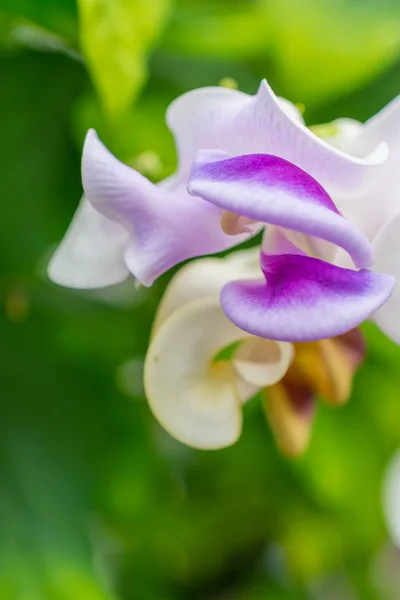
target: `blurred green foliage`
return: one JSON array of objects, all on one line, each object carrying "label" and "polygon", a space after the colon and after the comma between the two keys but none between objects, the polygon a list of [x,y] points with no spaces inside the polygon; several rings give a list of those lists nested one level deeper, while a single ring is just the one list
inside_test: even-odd
[{"label": "blurred green foliage", "polygon": [[175,442],[157,425],[144,399],[141,384],[141,367],[156,306],[169,275],[149,290],[135,291],[129,283],[122,288],[87,293],[58,288],[46,279],[45,267],[53,246],[61,239],[81,195],[79,160],[84,133],[92,125],[123,160],[144,165],[143,152],[159,156],[158,177],[172,172],[176,161],[172,138],[164,123],[165,108],[175,96],[197,86],[216,84],[225,76],[236,78],[242,90],[254,93],[265,75],[282,95],[305,103],[308,124],[345,115],[365,120],[400,90],[400,6],[397,1],[317,0],[182,0],[169,3],[131,0],[63,0],[0,0],[0,120],[2,201],[0,205],[0,600],[274,600],[389,599],[376,574],[377,557],[388,540],[381,509],[380,485],[388,459],[400,443],[400,351],[371,326],[364,327],[369,341],[368,360],[358,373],[351,402],[341,410],[319,406],[311,448],[301,460],[291,463],[279,457],[257,399],[246,407],[243,437],[234,447],[215,453],[197,452]]},{"label": "blurred green foliage", "polygon": [[81,23],[81,43],[87,62],[104,104],[105,109],[110,116],[116,116],[127,108],[143,84],[146,75],[146,53],[150,44],[165,20],[168,8],[168,0],[117,0],[78,0]]}]

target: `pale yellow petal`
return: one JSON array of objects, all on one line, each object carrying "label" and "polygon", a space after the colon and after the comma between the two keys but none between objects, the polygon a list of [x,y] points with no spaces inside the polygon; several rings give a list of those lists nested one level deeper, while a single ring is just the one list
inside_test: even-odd
[{"label": "pale yellow petal", "polygon": [[331,404],[342,404],[347,401],[350,396],[353,376],[355,368],[345,347],[334,338],[314,342],[295,344],[295,359],[291,373],[293,377],[297,376],[300,381],[304,382],[318,395]]},{"label": "pale yellow petal", "polygon": [[364,125],[358,121],[348,118],[341,118],[329,123],[312,126],[310,129],[317,135],[328,142],[328,143],[342,151],[350,154],[354,154],[353,149],[353,145],[360,135]]},{"label": "pale yellow petal", "polygon": [[225,361],[213,362],[214,356],[225,347],[237,341],[247,337],[246,333],[235,327],[225,316],[220,306],[218,296],[193,301],[177,310],[159,326],[150,345],[145,363],[144,378],[145,389],[150,406],[162,426],[173,436],[182,442],[197,448],[208,449],[216,449],[231,445],[238,439],[242,426],[241,401],[238,385],[238,377],[230,363]]},{"label": "pale yellow petal", "polygon": [[314,402],[310,394],[309,390],[301,386],[292,385],[289,381],[284,381],[268,388],[263,395],[263,404],[267,418],[279,449],[285,455],[293,458],[301,455],[308,447],[310,440],[314,415]]},{"label": "pale yellow petal", "polygon": [[238,374],[246,381],[251,384],[261,387],[266,387],[274,384],[281,380],[287,371],[293,358],[293,347],[291,343],[273,341],[253,336],[242,343],[234,355],[232,362],[233,366]]}]

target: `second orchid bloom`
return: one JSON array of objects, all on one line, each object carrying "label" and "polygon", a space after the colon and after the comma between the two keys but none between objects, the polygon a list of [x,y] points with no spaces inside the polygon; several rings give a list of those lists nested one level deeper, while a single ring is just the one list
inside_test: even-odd
[{"label": "second orchid bloom", "polygon": [[228,250],[264,229],[261,250],[237,251],[222,259],[208,258],[187,264],[171,281],[158,311],[145,366],[145,387],[151,408],[163,426],[180,441],[199,448],[219,448],[236,442],[241,430],[241,405],[261,390],[268,419],[283,451],[294,456],[307,446],[316,395],[338,404],[349,396],[353,372],[362,356],[362,342],[355,328],[365,320],[372,317],[389,337],[400,342],[400,303],[396,283],[399,276],[400,189],[394,158],[400,151],[400,104],[396,101],[364,125],[344,119],[318,131],[326,140],[306,128],[296,107],[276,97],[264,81],[255,97],[223,88],[197,89],[176,100],[168,110],[167,122],[176,139],[179,161],[178,173],[156,185],[114,158],[91,130],[84,147],[82,170],[85,195],[71,226],[50,264],[50,278],[63,285],[80,288],[101,287],[122,281],[130,273],[144,285],[150,285],[160,275],[181,261]]}]

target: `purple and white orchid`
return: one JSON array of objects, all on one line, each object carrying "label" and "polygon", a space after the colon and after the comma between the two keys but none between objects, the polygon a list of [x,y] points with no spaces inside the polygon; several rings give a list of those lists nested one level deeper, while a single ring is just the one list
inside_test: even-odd
[{"label": "purple and white orchid", "polygon": [[[222,305],[229,318],[245,331],[273,339],[293,341],[318,339],[340,334],[354,327],[379,309],[391,295],[394,283],[391,277],[366,270],[373,266],[373,251],[366,236],[341,215],[337,206],[359,203],[359,197],[371,192],[384,171],[387,148],[383,141],[363,159],[346,154],[318,137],[305,127],[294,107],[276,98],[264,81],[255,97],[222,87],[193,91],[174,102],[168,112],[167,121],[176,138],[180,166],[175,176],[155,186],[137,172],[121,163],[106,150],[93,131],[89,132],[84,148],[82,172],[86,197],[65,239],[49,266],[52,280],[70,285],[94,287],[118,282],[130,272],[144,285],[151,285],[155,278],[179,262],[197,256],[216,253],[238,244],[268,223],[261,260],[262,269],[268,282],[232,283],[222,290]],[[335,263],[337,253],[331,244],[346,250],[359,270],[345,269]],[[271,244],[271,231],[278,227],[284,244]],[[312,257],[303,249],[312,248]]]},{"label": "purple and white orchid", "polygon": [[[143,285],[150,286],[158,276],[180,262],[196,257],[215,254],[235,246],[264,229],[257,269],[249,267],[248,261],[205,259],[200,266],[186,267],[161,304],[146,362],[145,385],[151,406],[163,425],[182,441],[200,447],[220,447],[233,442],[240,432],[240,404],[257,390],[276,383],[287,372],[294,352],[290,342],[309,342],[344,335],[372,316],[388,336],[400,342],[399,294],[395,281],[400,277],[397,234],[400,214],[395,187],[400,191],[396,168],[397,141],[400,137],[400,114],[398,101],[364,126],[346,119],[316,129],[319,136],[304,125],[300,112],[286,100],[277,98],[264,80],[255,96],[224,88],[207,88],[193,91],[177,99],[168,109],[167,122],[176,140],[180,166],[174,175],[156,185],[112,156],[92,130],[88,133],[83,152],[82,173],[85,196],[64,239],[50,263],[49,274],[56,283],[79,288],[101,287],[123,281],[130,273]],[[228,370],[215,367],[212,356],[226,345],[241,339],[243,357],[235,357]],[[220,399],[205,410],[200,398],[212,394]],[[247,356],[249,346],[257,348],[255,362]],[[382,192],[389,181],[393,189],[381,202]],[[175,352],[168,350],[173,339]]]},{"label": "purple and white orchid", "polygon": [[171,280],[158,307],[144,368],[144,386],[151,409],[162,426],[175,438],[188,445],[203,449],[216,449],[233,444],[240,435],[242,427],[242,406],[260,391],[265,413],[280,450],[287,456],[294,457],[304,452],[309,444],[317,396],[329,404],[342,405],[350,396],[353,374],[363,357],[364,349],[362,335],[354,330],[342,337],[310,343],[294,344],[266,339],[250,334],[235,326],[224,314],[220,301],[220,290],[228,283],[242,277],[262,278],[258,250],[254,248],[231,253],[223,258],[202,258],[190,262],[178,271]]}]

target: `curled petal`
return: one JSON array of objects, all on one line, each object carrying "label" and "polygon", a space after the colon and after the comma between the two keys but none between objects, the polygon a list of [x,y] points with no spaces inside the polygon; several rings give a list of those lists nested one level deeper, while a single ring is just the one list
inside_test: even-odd
[{"label": "curled petal", "polygon": [[224,209],[254,220],[275,225],[320,238],[343,247],[351,256],[357,267],[370,267],[374,261],[372,249],[366,237],[341,216],[330,197],[318,182],[304,171],[293,164],[275,156],[260,154],[240,156],[221,160],[219,152],[204,151],[199,153],[193,167],[188,187],[189,194],[198,196]]},{"label": "curled petal", "polygon": [[89,200],[96,210],[112,221],[121,225],[131,233],[124,251],[125,262],[131,273],[144,285],[151,285],[158,276],[176,264],[192,257],[215,253],[231,247],[248,238],[249,234],[234,236],[225,235],[220,226],[221,212],[217,207],[200,199],[194,201],[183,187],[174,189],[171,182],[156,186],[140,174],[115,158],[100,141],[94,131],[90,131],[87,136],[84,148],[82,163],[82,175],[85,192]]},{"label": "curled petal", "polygon": [[393,291],[394,281],[392,277],[366,270],[354,271],[340,268],[310,257],[300,255],[262,256],[262,267],[267,281],[247,281],[231,282],[224,287],[221,294],[221,302],[225,313],[232,322],[245,331],[264,338],[286,341],[309,341],[337,336],[353,329],[383,305]]},{"label": "curled petal", "polygon": [[314,419],[315,409],[315,402],[310,388],[304,385],[294,383],[287,377],[281,382],[269,388],[263,394],[263,404],[266,416],[269,422],[279,448],[284,455],[294,458],[302,454],[308,447],[311,435],[311,430]]},{"label": "curled petal", "polygon": [[135,211],[136,218],[140,221],[152,216],[152,210],[156,204],[158,199],[157,189],[151,182],[138,172],[124,164],[114,157],[101,142],[94,130],[89,130],[85,140],[82,158],[82,181],[87,197],[97,210],[111,219],[121,222],[126,226],[130,226],[130,219]]},{"label": "curled petal", "polygon": [[242,343],[232,358],[232,364],[237,373],[246,381],[261,388],[273,385],[282,379],[287,371],[293,358],[293,348],[291,344],[283,342],[276,342],[251,336],[252,337]]},{"label": "curled petal", "polygon": [[174,136],[177,148],[179,160],[178,178],[186,182],[195,155],[200,149],[215,148],[234,153],[243,153],[242,147],[252,146],[252,138],[253,130],[247,131],[244,138],[240,139],[233,125],[240,114],[251,101],[252,97],[242,92],[222,87],[203,87],[184,94],[172,102],[167,111],[166,118],[167,123]]},{"label": "curled petal", "polygon": [[129,271],[124,261],[124,251],[129,239],[129,231],[119,223],[109,219],[94,209],[87,199],[83,197],[66,235],[53,256],[48,267],[48,274],[51,280],[60,285],[80,289],[87,289],[98,288],[122,282],[129,275]]},{"label": "curled petal", "polygon": [[233,444],[238,438],[242,428],[241,399],[238,389],[238,378],[229,362],[213,362],[214,356],[223,348],[247,336],[238,329],[226,318],[221,309],[218,298],[204,298],[188,304],[173,313],[157,330],[146,356],[144,377],[145,389],[150,406],[162,426],[177,439],[191,446],[204,449],[212,449],[224,447]]}]

